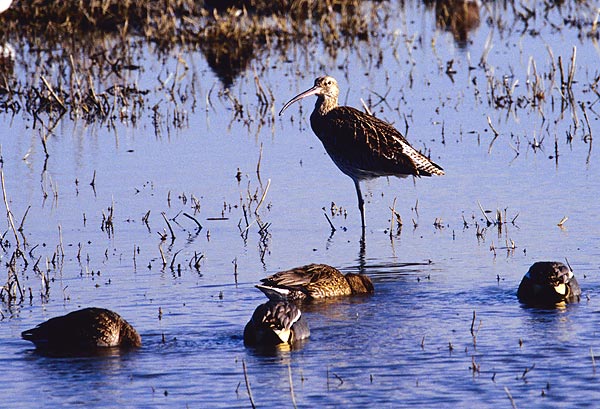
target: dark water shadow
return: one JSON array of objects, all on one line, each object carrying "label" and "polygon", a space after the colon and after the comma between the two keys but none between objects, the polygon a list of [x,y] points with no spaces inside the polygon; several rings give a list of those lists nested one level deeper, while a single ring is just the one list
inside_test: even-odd
[{"label": "dark water shadow", "polygon": [[35,348],[27,351],[33,355],[49,358],[103,358],[118,357],[123,356],[129,353],[135,352],[137,348],[106,347],[106,348],[85,349],[63,350],[40,348]]},{"label": "dark water shadow", "polygon": [[247,354],[256,357],[275,357],[280,358],[289,357],[290,353],[301,350],[310,342],[310,338],[294,341],[292,344],[282,343],[277,345],[271,346],[258,346],[246,347]]}]

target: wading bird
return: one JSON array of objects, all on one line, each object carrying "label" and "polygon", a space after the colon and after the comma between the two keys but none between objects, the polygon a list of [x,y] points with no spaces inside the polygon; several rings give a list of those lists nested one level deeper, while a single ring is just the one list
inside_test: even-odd
[{"label": "wading bird", "polygon": [[91,352],[105,348],[115,347],[130,348],[141,346],[141,337],[132,326],[115,312],[100,308],[84,308],[70,313],[66,315],[52,318],[27,331],[21,333],[22,338],[33,342],[38,349],[47,351],[66,352]]},{"label": "wading bird", "polygon": [[361,215],[363,233],[365,228],[365,217],[364,204],[359,181],[384,176],[394,176],[398,177],[444,175],[443,169],[412,147],[400,132],[387,122],[348,106],[338,106],[339,87],[336,80],[328,75],[316,79],[313,87],[296,96],[284,105],[279,114],[280,115],[292,104],[308,96],[317,95],[317,100],[310,119],[312,129],[323,144],[328,154],[339,169],[353,180],[358,198],[358,205]]},{"label": "wading bird", "polygon": [[276,273],[261,280],[262,284],[255,286],[266,294],[270,300],[296,300],[313,299],[371,293],[375,291],[371,278],[363,274],[348,273],[345,275],[335,268],[324,264],[312,264]]},{"label": "wading bird", "polygon": [[244,329],[244,342],[246,346],[263,347],[269,347],[284,343],[289,344],[308,338],[310,335],[309,327],[300,310],[297,305],[283,301],[272,301],[272,300],[258,306]]},{"label": "wading bird", "polygon": [[552,306],[564,302],[570,303],[579,301],[581,293],[579,285],[570,268],[560,262],[536,262],[530,268],[523,278],[518,288],[517,295],[520,301],[526,304],[537,306]]}]

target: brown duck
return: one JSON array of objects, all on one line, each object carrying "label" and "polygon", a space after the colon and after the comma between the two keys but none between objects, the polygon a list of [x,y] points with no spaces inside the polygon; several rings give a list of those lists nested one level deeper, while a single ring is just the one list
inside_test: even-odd
[{"label": "brown duck", "polygon": [[31,329],[24,331],[21,335],[23,339],[33,342],[37,349],[53,351],[91,351],[99,349],[113,347],[132,348],[141,346],[141,337],[131,325],[115,312],[106,309],[93,307],[75,311],[66,315],[52,318]]},{"label": "brown duck", "polygon": [[289,270],[279,272],[261,280],[262,284],[255,286],[267,295],[270,300],[296,300],[313,299],[369,293],[374,292],[374,286],[369,277],[363,274],[348,273],[345,275],[335,268],[325,264],[311,264]]}]

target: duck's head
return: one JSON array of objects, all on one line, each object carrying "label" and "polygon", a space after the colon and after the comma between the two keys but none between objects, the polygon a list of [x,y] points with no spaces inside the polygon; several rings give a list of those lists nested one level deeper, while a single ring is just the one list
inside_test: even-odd
[{"label": "duck's head", "polygon": [[353,294],[365,294],[374,292],[374,286],[370,278],[366,275],[362,274],[349,273],[345,276],[352,290]]}]

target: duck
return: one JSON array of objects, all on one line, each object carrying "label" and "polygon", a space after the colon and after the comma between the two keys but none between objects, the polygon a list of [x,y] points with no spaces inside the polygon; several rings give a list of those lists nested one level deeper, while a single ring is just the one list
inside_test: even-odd
[{"label": "duck", "polygon": [[564,302],[569,303],[579,302],[581,294],[581,289],[571,269],[561,262],[551,261],[541,261],[533,264],[523,278],[519,286],[517,293],[517,297],[522,303],[532,305],[550,306]]},{"label": "duck", "polygon": [[32,328],[21,333],[23,339],[33,342],[38,350],[72,352],[91,351],[114,347],[125,348],[137,348],[141,346],[141,337],[135,329],[117,313],[103,308],[90,307],[74,311],[62,316],[52,318]]},{"label": "duck", "polygon": [[261,280],[261,284],[256,285],[270,300],[293,300],[297,301],[342,296],[373,293],[375,289],[370,278],[363,274],[348,273],[344,274],[332,266],[324,264],[309,264],[307,265],[276,273]]},{"label": "duck", "polygon": [[255,310],[251,318],[244,328],[244,345],[252,347],[270,347],[282,344],[289,344],[309,338],[310,334],[310,329],[299,308],[296,304],[281,300],[276,301],[271,300],[258,306]]}]

